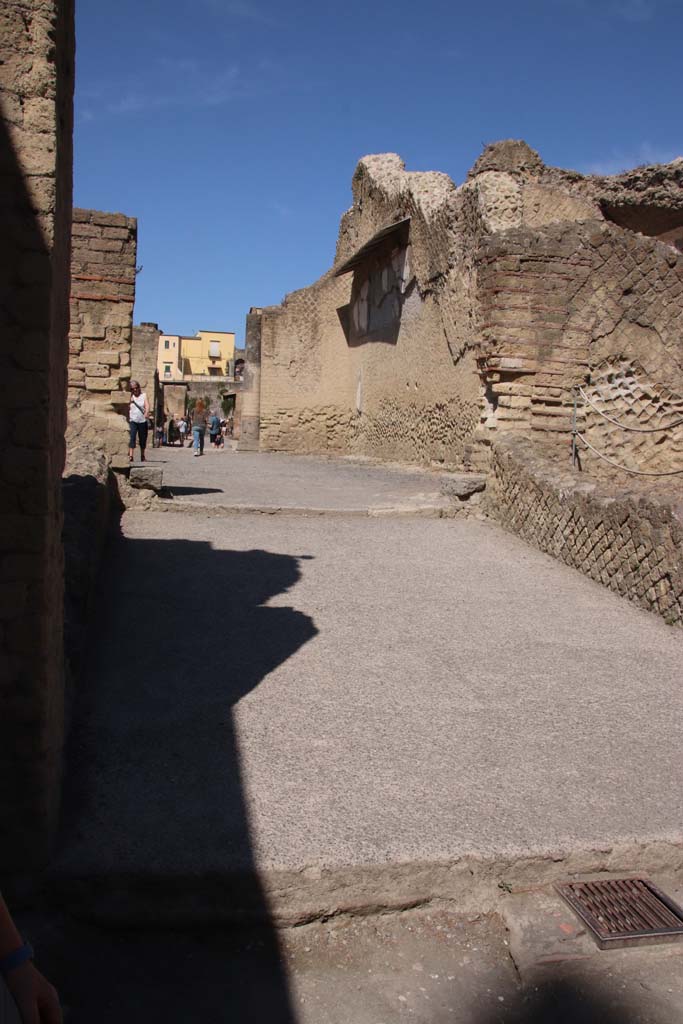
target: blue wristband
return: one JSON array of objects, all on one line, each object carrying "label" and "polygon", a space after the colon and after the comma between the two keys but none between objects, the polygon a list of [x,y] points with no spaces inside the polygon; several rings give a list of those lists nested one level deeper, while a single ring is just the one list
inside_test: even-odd
[{"label": "blue wristband", "polygon": [[23,945],[7,955],[0,960],[0,974],[5,976],[10,972],[34,957],[34,951],[30,944],[24,943]]}]

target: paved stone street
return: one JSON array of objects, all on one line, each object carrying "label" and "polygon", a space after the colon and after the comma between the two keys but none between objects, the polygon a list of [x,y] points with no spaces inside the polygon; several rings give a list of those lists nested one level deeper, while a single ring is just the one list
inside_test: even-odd
[{"label": "paved stone street", "polygon": [[148,462],[163,465],[164,484],[178,500],[214,506],[228,506],[237,508],[294,509],[359,512],[364,511],[435,509],[448,507],[439,489],[442,474],[413,467],[387,467],[360,460],[261,453],[239,453],[228,446],[216,452],[207,442],[203,458],[194,458],[191,448],[174,447],[149,450]]},{"label": "paved stone street", "polygon": [[[459,889],[451,866],[467,856],[510,860],[653,841],[679,842],[683,795],[676,776],[680,767],[683,635],[488,523],[470,520],[248,515],[220,518],[195,513],[128,513],[109,555],[91,674],[77,720],[72,774],[74,821],[62,862],[65,873],[224,875],[255,865],[276,889],[277,910],[288,916],[359,903],[390,904]],[[248,501],[250,482],[265,495],[271,467],[274,494],[290,459],[214,455],[201,460],[207,485],[221,482],[213,466],[243,467],[239,488]],[[315,491],[320,463],[298,459],[300,504]]]},{"label": "paved stone street", "polygon": [[[680,947],[610,955],[610,967],[582,931],[546,933],[562,906],[547,883],[583,870],[644,871],[680,894],[682,795],[680,784],[683,635],[484,520],[360,515],[334,510],[351,493],[355,510],[438,491],[438,476],[313,459],[212,454],[203,459],[162,451],[171,479],[250,505],[326,506],[334,514],[216,515],[186,494],[181,511],[127,512],[107,555],[89,676],[80,690],[71,748],[65,829],[54,881],[63,908],[117,927],[184,926],[185,938],[159,932],[131,944],[153,950],[150,974],[196,972],[203,1018],[373,1024],[396,1019],[486,1021],[562,1019],[521,1009],[519,981],[543,993],[546,978],[575,993],[585,1020],[597,981],[596,1020],[628,996],[637,1022],[674,1022],[680,993],[675,983],[650,1017],[644,992],[654,973],[667,986],[680,969]],[[420,918],[412,936],[411,913],[397,913],[391,927],[372,913],[419,904],[456,916],[445,928],[453,942]],[[200,942],[195,930],[245,916],[262,922],[253,946],[221,932]],[[548,905],[514,904],[506,893],[542,886]],[[127,991],[141,1020],[150,980]],[[59,968],[64,926],[45,926]],[[183,1020],[190,1012],[171,983],[165,998]],[[82,1008],[97,997],[84,982],[74,998]],[[319,922],[276,934],[272,924],[313,920]],[[255,1000],[271,1000],[261,1017],[244,1008]],[[109,937],[91,938],[107,963]],[[120,998],[100,1020],[119,1019]],[[336,473],[352,482],[335,497]],[[365,924],[337,913],[371,913]],[[512,964],[508,944],[516,934],[519,947]],[[227,985],[245,978],[239,998]],[[533,945],[529,917],[542,935]],[[114,959],[129,971],[123,950]]]}]

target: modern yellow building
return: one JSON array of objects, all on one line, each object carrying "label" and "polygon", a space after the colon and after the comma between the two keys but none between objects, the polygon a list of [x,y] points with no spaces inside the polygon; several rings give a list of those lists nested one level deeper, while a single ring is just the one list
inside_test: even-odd
[{"label": "modern yellow building", "polygon": [[158,349],[157,368],[160,380],[182,380],[182,368],[180,356],[181,348],[181,337],[176,335],[160,334],[158,342]]},{"label": "modern yellow building", "polygon": [[227,332],[200,330],[194,337],[163,334],[159,337],[158,368],[160,380],[185,380],[196,377],[227,376],[229,371],[229,364],[235,353],[235,332]]}]

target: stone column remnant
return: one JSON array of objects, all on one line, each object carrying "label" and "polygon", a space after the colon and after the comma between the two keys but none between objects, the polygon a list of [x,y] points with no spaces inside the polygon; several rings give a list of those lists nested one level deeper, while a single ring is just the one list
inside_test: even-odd
[{"label": "stone column remnant", "polygon": [[144,322],[133,327],[131,355],[131,376],[139,382],[142,389],[146,391],[151,403],[157,366],[159,337],[161,332],[157,323],[149,322]]},{"label": "stone column remnant", "polygon": [[244,384],[242,392],[241,409],[239,451],[259,451],[260,418],[261,372],[261,342],[262,310],[258,307],[252,307],[246,319]]}]

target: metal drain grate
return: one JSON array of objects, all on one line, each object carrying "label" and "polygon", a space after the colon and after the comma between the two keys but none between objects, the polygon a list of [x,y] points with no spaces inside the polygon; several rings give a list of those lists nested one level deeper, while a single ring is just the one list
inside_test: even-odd
[{"label": "metal drain grate", "polygon": [[605,949],[683,940],[683,910],[649,880],[642,878],[618,879],[559,883],[554,887],[587,926],[601,949]]}]

